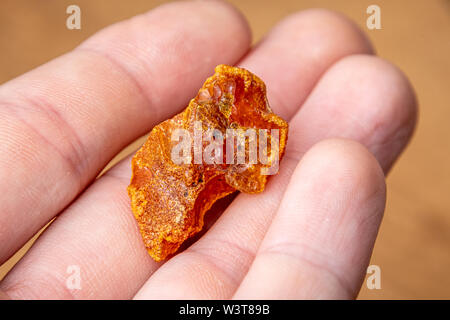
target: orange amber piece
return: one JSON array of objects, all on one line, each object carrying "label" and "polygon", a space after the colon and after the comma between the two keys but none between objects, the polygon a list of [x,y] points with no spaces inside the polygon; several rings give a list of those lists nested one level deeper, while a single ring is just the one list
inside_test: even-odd
[{"label": "orange amber piece", "polygon": [[[196,96],[184,111],[154,127],[145,143],[132,159],[132,176],[128,191],[131,201],[132,210],[138,223],[146,248],[155,261],[159,261],[176,252],[182,243],[202,229],[204,215],[214,202],[236,190],[248,193],[263,192],[268,176],[261,171],[270,167],[282,158],[287,140],[288,124],[272,112],[267,101],[265,84],[257,77],[245,69],[223,65],[215,67],[215,74],[208,78]],[[266,161],[255,162],[249,161],[251,148],[251,137],[242,145],[233,146],[230,154],[223,146],[221,150],[224,160],[211,163],[193,161],[204,154],[202,149],[198,152],[198,145],[206,151],[204,140],[189,150],[196,155],[189,154],[182,163],[173,160],[173,149],[177,142],[172,138],[175,130],[182,129],[193,137],[199,122],[203,138],[205,131],[215,129],[223,133],[223,144],[232,140],[224,132],[230,127],[240,134],[248,129],[266,129],[270,152],[261,153],[266,156]],[[242,150],[243,145],[246,163],[237,161],[237,149]],[[272,137],[273,128],[279,130],[278,139],[273,142]],[[212,153],[220,155],[220,147]],[[262,137],[258,134],[256,141],[261,141]],[[216,136],[210,137],[210,142],[215,140]]]}]

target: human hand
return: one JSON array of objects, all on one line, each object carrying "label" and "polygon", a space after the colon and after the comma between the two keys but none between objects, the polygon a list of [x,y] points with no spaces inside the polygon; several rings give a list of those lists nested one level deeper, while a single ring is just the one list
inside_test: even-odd
[{"label": "human hand", "polygon": [[[284,18],[256,47],[250,48],[250,32],[244,18],[227,4],[210,1],[173,3],[103,30],[72,51],[0,87],[0,204],[0,262],[4,262],[34,234],[57,215],[55,220],[0,284],[0,289],[10,298],[97,299],[159,298],[164,299],[228,298],[251,299],[352,298],[359,292],[384,209],[385,199],[384,176],[407,143],[414,128],[416,109],[414,94],[407,80],[397,68],[372,54],[371,46],[363,34],[343,16],[324,10],[307,10]],[[111,158],[132,141],[149,131],[151,127],[182,110],[217,64],[241,65],[262,78],[267,85],[269,102],[274,112],[290,122],[287,150],[278,175],[271,177],[265,191],[257,195],[239,194],[224,211],[206,214],[208,219],[218,218],[212,227],[194,244],[165,263],[156,263],[147,254],[130,207],[126,188],[130,180],[130,157],[124,160],[99,178],[94,179]],[[79,289],[67,288],[68,266],[79,266],[81,280]]]}]

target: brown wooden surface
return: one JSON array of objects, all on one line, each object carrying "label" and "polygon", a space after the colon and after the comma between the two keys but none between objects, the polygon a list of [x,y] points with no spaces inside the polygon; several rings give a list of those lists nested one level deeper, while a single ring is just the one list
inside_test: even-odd
[{"label": "brown wooden surface", "polygon": [[[420,119],[414,139],[388,178],[388,202],[385,216],[375,248],[371,263],[381,266],[382,276],[382,290],[368,290],[364,285],[359,296],[365,299],[392,298],[450,298],[450,67],[450,2],[445,0],[416,1],[315,0],[280,0],[276,1],[250,0],[238,1],[231,1],[245,14],[252,28],[255,42],[280,19],[292,12],[312,7],[321,7],[339,11],[347,15],[364,29],[375,45],[379,55],[397,64],[410,78],[417,92],[420,108]],[[1,0],[0,8],[0,83],[7,81],[71,49],[96,31],[112,23],[145,11],[165,1],[134,0],[130,1],[114,0],[70,0]],[[73,32],[65,27],[66,7],[71,4],[80,5],[82,12],[82,29]],[[368,30],[365,26],[367,5],[376,4],[381,7],[382,30]],[[30,243],[0,268],[1,279],[30,245]],[[130,151],[129,147],[116,158]]]}]

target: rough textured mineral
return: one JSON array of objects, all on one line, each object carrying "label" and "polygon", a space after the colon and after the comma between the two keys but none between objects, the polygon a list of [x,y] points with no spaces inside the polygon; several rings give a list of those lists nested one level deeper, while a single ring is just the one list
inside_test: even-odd
[{"label": "rough textured mineral", "polygon": [[[132,178],[128,190],[131,201],[132,210],[138,223],[146,248],[155,261],[159,261],[176,252],[182,243],[202,229],[204,215],[214,202],[236,190],[248,193],[257,193],[264,190],[268,175],[261,173],[263,168],[268,168],[283,156],[287,139],[288,124],[272,112],[267,101],[265,84],[257,77],[245,69],[223,65],[215,67],[215,74],[206,80],[203,86],[184,111],[154,127],[145,143],[132,159]],[[225,147],[230,140],[225,131],[230,128],[241,133],[250,128],[257,129],[278,129],[279,133],[277,146],[271,139],[271,131],[267,130],[267,143],[266,162],[250,163],[249,158],[251,136],[243,146],[247,161],[243,164],[237,160],[238,151],[242,146],[234,145],[231,154]],[[181,153],[183,162],[173,160],[173,151],[175,146],[180,143],[181,137],[177,142],[172,136],[177,129],[183,129],[190,134],[191,142],[195,139],[195,129],[201,129],[203,140],[197,145],[193,142],[193,146],[188,155]],[[223,148],[212,148],[213,159],[218,159],[221,151],[223,160],[208,163],[202,158],[199,164],[197,160],[206,152],[208,144],[215,146],[221,141],[211,129],[222,132]],[[263,136],[258,135],[256,139],[261,140]],[[205,139],[205,132],[211,134]]]}]

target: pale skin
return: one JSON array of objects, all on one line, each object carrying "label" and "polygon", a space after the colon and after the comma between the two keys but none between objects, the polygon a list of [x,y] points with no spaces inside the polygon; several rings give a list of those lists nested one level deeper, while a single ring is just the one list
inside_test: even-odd
[{"label": "pale skin", "polygon": [[[355,298],[360,290],[385,207],[385,176],[410,139],[416,119],[416,102],[413,90],[405,76],[392,64],[373,55],[373,50],[365,35],[343,16],[326,10],[309,10],[296,13],[283,19],[255,46],[251,47],[251,35],[246,21],[231,5],[211,1],[173,3],[112,26],[96,34],[71,52],[0,86],[0,263],[4,262],[41,228],[57,216],[28,252],[0,283],[3,298],[17,299],[132,299],[229,299]],[[97,180],[98,173],[121,149],[162,121],[182,110],[218,63],[245,67],[266,81],[271,108],[290,123],[289,141],[279,174],[271,178],[264,193],[256,195],[240,194],[232,202],[210,213],[208,218],[216,222],[195,243],[165,263],[155,263],[146,252],[132,214],[126,189],[131,175],[130,158],[126,158]],[[81,272],[81,290],[67,289],[67,266],[78,265]]]}]

